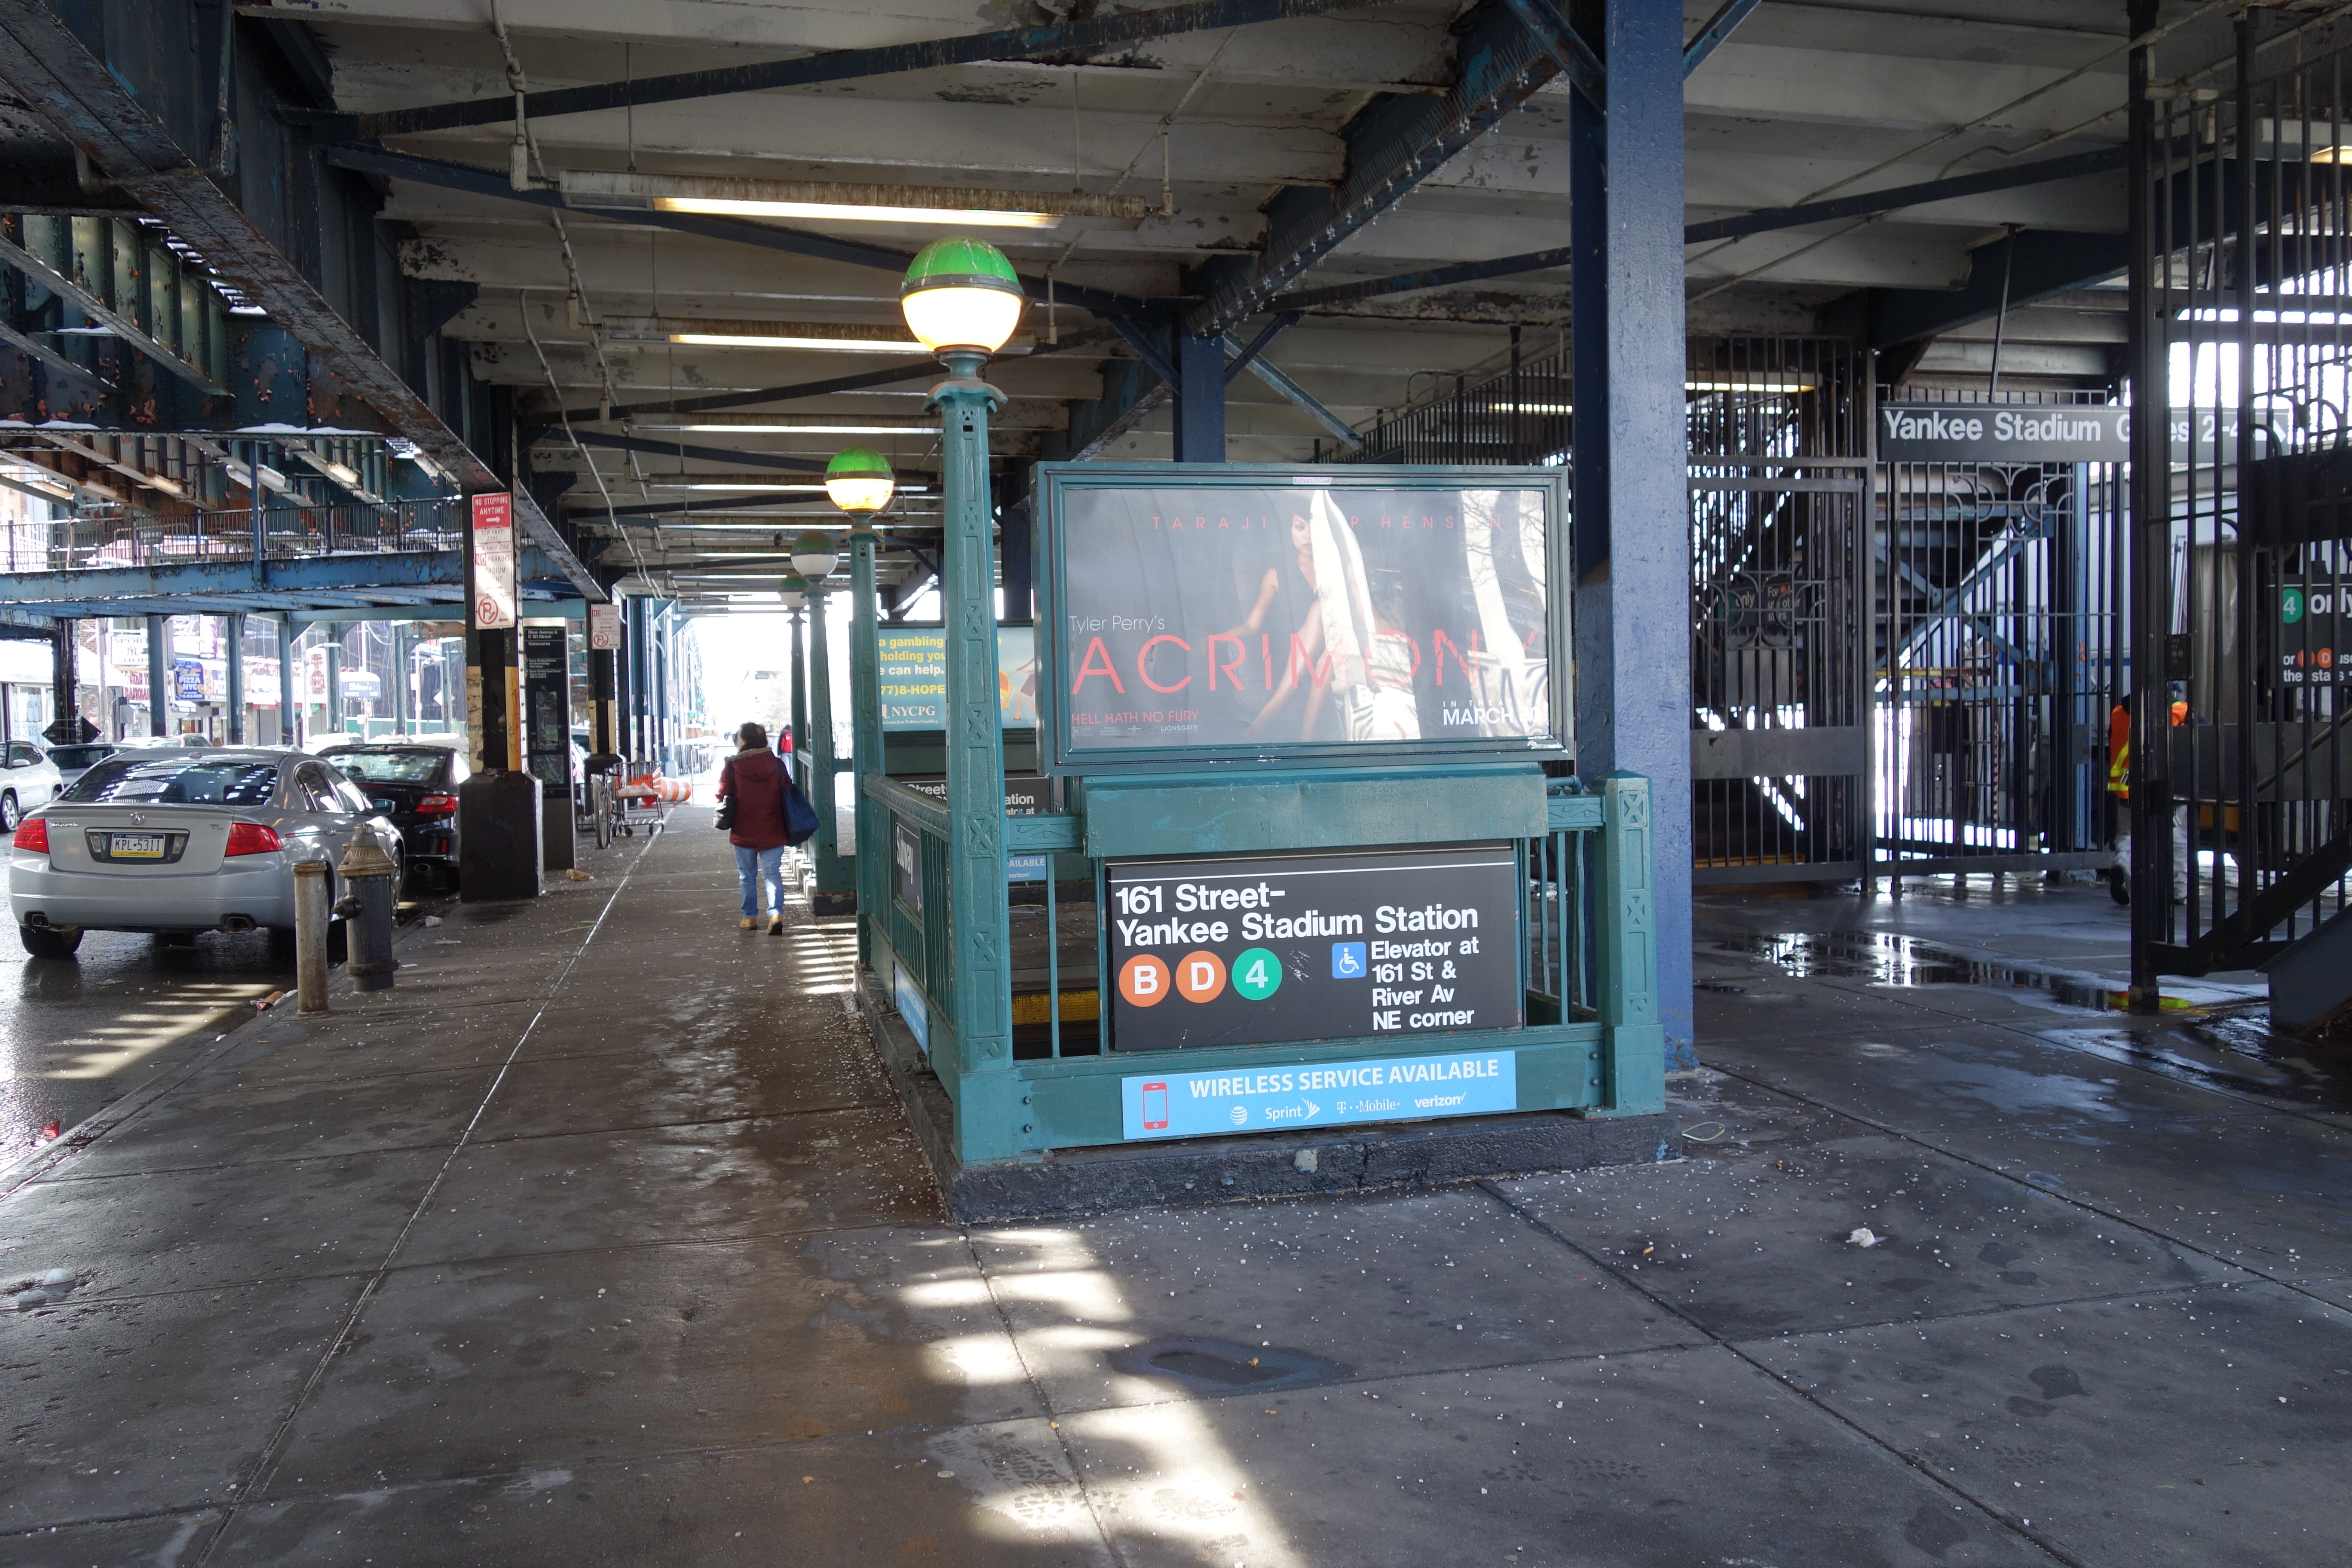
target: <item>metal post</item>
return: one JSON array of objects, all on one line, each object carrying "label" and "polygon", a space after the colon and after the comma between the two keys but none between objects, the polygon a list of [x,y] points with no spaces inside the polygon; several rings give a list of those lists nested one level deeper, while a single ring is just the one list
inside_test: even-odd
[{"label": "metal post", "polygon": [[407,735],[410,726],[410,660],[409,632],[405,624],[394,622],[390,628],[390,663],[387,680],[390,712],[395,735]]},{"label": "metal post", "polygon": [[247,618],[243,614],[232,614],[225,618],[224,635],[226,651],[225,660],[227,744],[240,746],[246,743],[246,698],[243,658],[243,647]]},{"label": "metal post", "polygon": [[873,919],[888,895],[889,842],[879,804],[866,799],[863,786],[866,777],[882,773],[885,763],[878,699],[878,632],[874,560],[878,538],[869,527],[858,527],[849,534],[851,571],[852,635],[850,649],[853,721],[853,773],[859,963],[871,967]]},{"label": "metal post", "polygon": [[816,880],[810,899],[814,915],[846,915],[856,910],[854,868],[839,855],[837,798],[829,641],[823,588],[813,585],[807,595],[810,617],[811,741],[809,764],[813,785],[806,791],[820,821],[812,847]]},{"label": "metal post", "polygon": [[814,800],[812,782],[806,769],[809,748],[807,658],[803,637],[803,610],[797,605],[790,610],[791,712],[794,775],[803,790]]},{"label": "metal post", "polygon": [[1003,844],[1003,769],[988,463],[988,417],[1004,395],[980,378],[983,355],[950,350],[941,355],[951,374],[931,390],[926,405],[940,409],[943,428],[941,589],[946,659],[946,767],[950,938],[956,961],[952,992],[953,1053],[948,1059],[959,1076],[955,1124],[959,1156],[966,1162],[1008,1158],[1022,1149],[1029,1128],[1013,1072],[1008,914]]},{"label": "metal post", "polygon": [[62,618],[53,622],[53,688],[55,712],[52,722],[43,732],[45,738],[58,745],[94,739],[94,730],[87,733],[79,709],[76,622]]},{"label": "metal post", "polygon": [[167,678],[170,672],[171,637],[169,616],[151,615],[146,616],[148,667],[150,692],[149,711],[149,731],[152,738],[168,735],[169,695]]},{"label": "metal post", "polygon": [[323,861],[302,861],[294,866],[298,1009],[303,1015],[328,1013],[327,990],[330,924],[329,868]]},{"label": "metal post", "polygon": [[290,611],[277,617],[280,692],[279,714],[280,745],[289,748],[300,747],[301,733],[297,709],[297,684],[295,675],[295,633]]},{"label": "metal post", "polygon": [[617,658],[615,649],[592,649],[588,655],[592,708],[591,729],[592,749],[601,754],[614,751],[616,668]]},{"label": "metal post", "polygon": [[248,480],[251,512],[251,546],[257,576],[266,582],[267,549],[266,510],[261,477],[260,442],[248,443]]},{"label": "metal post", "polygon": [[671,633],[668,605],[649,606],[650,648],[653,664],[653,755],[666,773],[668,767],[673,700],[673,682]]},{"label": "metal post", "polygon": [[1222,462],[1226,459],[1224,344],[1221,333],[1197,337],[1179,334],[1176,341],[1176,369],[1179,376],[1174,419],[1174,460],[1181,462]]},{"label": "metal post", "polygon": [[325,646],[326,695],[323,730],[340,739],[344,731],[341,678],[342,638],[339,626],[328,633]]},{"label": "metal post", "polygon": [[[2164,637],[2169,629],[2168,343],[2156,298],[2151,212],[2156,104],[2152,99],[2152,48],[2130,50],[2127,75],[2127,361],[2130,366],[2131,424],[2129,604],[2130,830],[2132,878],[2130,1010],[2155,1013],[2160,995],[2156,950],[2171,933],[2168,690],[2163,659]],[[2158,0],[2129,0],[2127,28],[2137,37],[2157,26]]]},{"label": "metal post", "polygon": [[1605,39],[1610,99],[1605,124],[1580,93],[1570,98],[1575,347],[1574,428],[1577,764],[1587,780],[1628,771],[1651,781],[1659,1013],[1674,1067],[1694,1067],[1691,966],[1690,578],[1684,362],[1684,127],[1680,12],[1647,0],[1605,0]]},{"label": "metal post", "polygon": [[1597,1008],[1606,1034],[1601,1104],[1620,1111],[1649,1111],[1663,1107],[1664,1052],[1656,987],[1659,954],[1654,921],[1656,876],[1650,847],[1655,839],[1652,786],[1638,775],[1613,773],[1602,783],[1605,817],[1600,854],[1600,969]]}]

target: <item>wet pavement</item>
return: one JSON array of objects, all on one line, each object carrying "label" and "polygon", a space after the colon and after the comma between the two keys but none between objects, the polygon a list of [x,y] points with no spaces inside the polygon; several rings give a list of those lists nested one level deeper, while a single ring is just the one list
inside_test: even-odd
[{"label": "wet pavement", "polygon": [[1987,910],[1915,890],[1897,910],[1837,900],[1706,900],[1698,939],[1702,1071],[1674,1085],[1682,1160],[1621,1170],[1509,1176],[1437,1192],[1130,1213],[1048,1225],[959,1227],[945,1219],[852,1004],[852,924],[796,916],[782,938],[734,931],[731,863],[715,835],[685,831],[624,844],[536,905],[466,910],[404,937],[399,987],[309,1023],[271,1013],[187,1054],[28,1169],[0,1207],[9,1461],[0,1468],[0,1559],[12,1563],[617,1563],[1622,1564],[2312,1564],[2344,1554],[2336,1496],[2352,1423],[2352,1128],[2344,1050],[2273,1038],[2242,1003],[2143,1020],[2099,1009],[2098,910],[2061,889]]},{"label": "wet pavement", "polygon": [[0,937],[0,1164],[37,1145],[47,1127],[70,1128],[172,1062],[175,1047],[209,1040],[233,1021],[241,1021],[249,1000],[293,984],[291,955],[272,949],[268,933],[205,934],[192,943],[173,943],[130,933],[89,932],[73,961],[29,958],[15,938]]}]

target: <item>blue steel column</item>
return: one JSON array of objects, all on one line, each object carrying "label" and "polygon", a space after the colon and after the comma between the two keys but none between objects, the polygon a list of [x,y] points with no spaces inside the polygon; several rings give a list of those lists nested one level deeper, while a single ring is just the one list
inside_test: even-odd
[{"label": "blue steel column", "polygon": [[323,731],[340,739],[345,734],[341,680],[343,636],[341,623],[332,623],[326,631],[325,651],[326,696]]},{"label": "blue steel column", "polygon": [[1695,1067],[1691,984],[1690,579],[1685,390],[1683,64],[1680,10],[1648,0],[1605,0],[1606,121],[1578,93],[1570,100],[1573,266],[1577,764],[1588,781],[1627,771],[1651,781],[1658,1008],[1671,1068]]},{"label": "blue steel column", "polygon": [[865,797],[864,780],[883,771],[883,746],[878,701],[878,631],[875,576],[876,532],[860,527],[850,533],[852,617],[851,670],[857,905],[858,962],[870,968],[872,958],[872,923],[887,895],[890,845],[879,805]]},{"label": "blue steel column", "polygon": [[813,914],[836,915],[853,912],[854,881],[851,868],[839,858],[836,775],[829,645],[824,608],[826,596],[821,585],[813,584],[806,596],[810,619],[810,784],[806,791],[820,817],[813,846],[815,882],[810,900]]},{"label": "blue steel column", "polygon": [[1226,455],[1224,354],[1222,335],[1187,336],[1179,332],[1175,341],[1178,383],[1174,403],[1174,460],[1181,462],[1223,462]]},{"label": "blue steel column", "polygon": [[242,613],[225,616],[226,661],[226,742],[231,745],[246,744],[246,697],[244,679],[243,646],[247,618]]},{"label": "blue steel column", "polygon": [[146,616],[148,667],[150,692],[149,710],[150,736],[163,737],[168,734],[169,694],[167,678],[170,673],[170,620],[165,616]]},{"label": "blue steel column", "polygon": [[803,611],[797,604],[790,610],[790,636],[791,725],[793,774],[804,792],[814,799],[814,785],[807,767],[809,742],[807,655],[803,634]]},{"label": "blue steel column", "polygon": [[1003,773],[992,520],[988,478],[988,417],[1004,396],[980,378],[983,356],[952,350],[941,353],[951,375],[933,388],[926,404],[941,412],[943,518],[941,591],[945,644],[946,753],[950,927],[954,965],[951,1002],[956,1052],[951,1059],[958,1154],[965,1163],[1009,1158],[1019,1151],[1028,1127],[1013,1072],[1008,914],[1003,844]]},{"label": "blue steel column", "polygon": [[279,669],[279,744],[289,748],[300,746],[301,741],[296,709],[295,646],[296,634],[289,611],[277,616],[277,641]]}]

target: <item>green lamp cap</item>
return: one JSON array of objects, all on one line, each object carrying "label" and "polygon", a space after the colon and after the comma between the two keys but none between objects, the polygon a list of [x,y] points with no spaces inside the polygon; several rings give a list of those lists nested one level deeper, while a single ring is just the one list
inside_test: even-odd
[{"label": "green lamp cap", "polygon": [[1022,295],[1025,292],[1013,268],[1001,250],[985,241],[964,237],[951,237],[934,241],[919,251],[910,265],[900,286],[901,296],[929,289],[953,287],[991,289]]},{"label": "green lamp cap", "polygon": [[847,478],[893,478],[892,471],[886,458],[875,449],[863,447],[851,447],[842,450],[832,458],[824,472],[826,479]]}]

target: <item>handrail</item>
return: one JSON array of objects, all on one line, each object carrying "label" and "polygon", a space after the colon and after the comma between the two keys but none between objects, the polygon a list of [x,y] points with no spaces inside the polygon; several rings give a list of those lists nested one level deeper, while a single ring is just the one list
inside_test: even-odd
[{"label": "handrail", "polygon": [[941,839],[948,836],[949,821],[946,808],[942,803],[881,774],[866,774],[860,779],[860,793],[888,806],[897,815],[911,821]]}]

